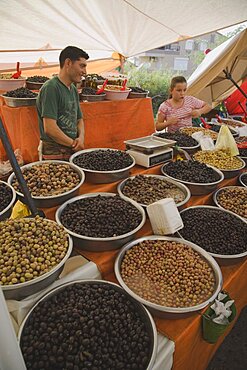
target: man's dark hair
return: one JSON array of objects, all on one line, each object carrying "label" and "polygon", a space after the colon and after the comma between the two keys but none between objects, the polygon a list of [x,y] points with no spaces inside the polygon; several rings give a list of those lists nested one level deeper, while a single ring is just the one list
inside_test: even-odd
[{"label": "man's dark hair", "polygon": [[60,67],[61,69],[64,65],[66,59],[68,58],[73,62],[80,59],[80,58],[89,59],[89,55],[84,51],[81,49],[74,46],[67,46],[66,48],[61,51],[59,58]]}]

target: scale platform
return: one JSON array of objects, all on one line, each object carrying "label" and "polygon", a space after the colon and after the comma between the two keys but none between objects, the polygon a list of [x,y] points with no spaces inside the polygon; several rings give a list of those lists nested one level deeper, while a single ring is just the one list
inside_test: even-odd
[{"label": "scale platform", "polygon": [[145,154],[150,155],[155,153],[158,151],[174,146],[176,143],[176,141],[158,137],[154,136],[150,135],[152,136],[148,136],[131,140],[124,141],[127,150],[132,150],[139,151]]}]

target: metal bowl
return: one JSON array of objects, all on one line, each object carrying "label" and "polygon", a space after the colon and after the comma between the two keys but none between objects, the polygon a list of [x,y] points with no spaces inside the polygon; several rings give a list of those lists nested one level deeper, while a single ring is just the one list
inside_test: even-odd
[{"label": "metal bowl", "polygon": [[[69,243],[67,252],[63,259],[53,268],[49,271],[40,276],[37,277],[29,281],[12,285],[2,285],[2,290],[6,299],[20,300],[28,296],[36,293],[42,290],[51,284],[57,279],[61,272],[65,263],[69,257],[72,251],[73,246],[73,242],[70,236],[68,234],[68,239]],[[55,221],[49,220],[49,222],[55,223]]]},{"label": "metal bowl", "polygon": [[[219,134],[214,131],[209,129],[208,131],[210,131],[211,136],[212,134],[212,139],[215,140],[217,139],[218,135]],[[196,129],[195,132],[199,132],[201,131],[205,133],[206,129],[204,127],[203,129],[205,130],[200,130],[203,128],[201,127],[192,127],[190,128]],[[183,133],[186,131],[183,129],[189,128],[191,127],[182,127],[178,130]],[[192,136],[191,134],[190,136]]]},{"label": "metal bowl", "polygon": [[46,81],[44,82],[34,82],[26,80],[26,87],[31,90],[40,90],[40,89]]},{"label": "metal bowl", "polygon": [[[138,301],[144,304],[148,308],[150,312],[158,316],[163,318],[176,319],[186,317],[200,310],[208,305],[212,301],[216,298],[221,289],[222,285],[222,276],[221,271],[217,263],[214,259],[210,254],[200,247],[195,244],[183,239],[171,237],[156,235],[147,236],[133,241],[124,246],[119,253],[115,261],[115,265],[114,267],[116,276],[118,281],[125,291]],[[125,283],[121,275],[121,267],[122,261],[126,252],[134,246],[145,240],[161,240],[172,241],[185,244],[193,249],[201,255],[209,264],[212,268],[214,272],[215,276],[215,290],[212,296],[204,302],[195,306],[179,308],[172,307],[159,305],[146,300],[142,298],[131,290]]]},{"label": "metal bowl", "polygon": [[[99,184],[102,183],[109,183],[116,182],[124,178],[128,177],[130,173],[130,169],[135,166],[135,161],[134,157],[129,154],[133,162],[130,166],[118,170],[108,171],[101,171],[93,170],[81,167],[80,167],[85,173],[87,183],[88,182]],[[78,156],[85,153],[92,152],[98,150],[105,150],[119,151],[118,149],[106,148],[93,148],[91,149],[87,149],[77,152],[71,156],[69,160],[71,162],[69,163],[74,163],[74,159]]]},{"label": "metal bowl", "polygon": [[[186,198],[182,201],[178,203],[176,203],[176,206],[179,208],[177,209],[182,209],[184,205],[188,202],[191,196],[190,190],[184,185],[172,179],[165,178],[164,176],[158,175],[144,175],[142,176],[149,177],[153,177],[169,183],[171,183],[175,185],[184,193],[185,197]],[[134,179],[136,176],[132,176],[124,180],[119,184],[118,185],[117,190],[119,194],[123,199],[128,199],[126,200],[133,199],[128,197],[123,193],[123,190],[125,186],[127,181],[130,180]],[[138,203],[138,204],[144,208],[148,207],[147,206],[146,204]]]},{"label": "metal bowl", "polygon": [[[64,164],[68,165],[72,168],[78,173],[80,177],[80,181],[78,185],[74,188],[66,192],[52,196],[32,196],[33,199],[37,208],[48,208],[56,206],[61,204],[67,200],[73,197],[79,193],[79,189],[80,187],[83,183],[85,179],[85,175],[81,168],[72,163],[67,162],[65,161],[47,160],[45,161],[39,161],[30,163],[25,165],[21,167],[21,171],[25,169],[30,168],[35,165],[39,165],[47,163],[51,163]],[[15,176],[14,172],[9,176],[8,180],[8,184],[12,184]],[[23,193],[16,191],[17,195],[21,198],[22,202],[25,202],[25,199]]]},{"label": "metal bowl", "polygon": [[221,121],[225,124],[230,126],[235,129],[237,125],[237,127],[242,127],[246,126],[246,123],[230,118],[221,118]]},{"label": "metal bowl", "polygon": [[135,92],[131,91],[128,96],[128,99],[146,98],[148,96],[149,92],[147,89],[145,92]]},{"label": "metal bowl", "polygon": [[220,169],[224,175],[225,180],[226,179],[238,176],[240,174],[241,170],[245,168],[246,164],[244,160],[241,157],[237,156],[237,158],[241,161],[242,165],[237,169],[225,170],[227,169]]},{"label": "metal bowl", "polygon": [[[219,194],[224,190],[227,189],[238,188],[243,190],[243,187],[239,186],[226,186],[228,187],[224,187],[219,189],[214,193],[213,198],[215,205],[220,208],[224,210],[228,210],[227,209],[223,207],[220,203],[218,199]],[[247,219],[247,217],[245,217],[241,216],[236,213],[232,211],[230,211],[237,215],[243,218]],[[247,188],[246,190],[246,201],[247,199]]]},{"label": "metal bowl", "polygon": [[[231,255],[227,255],[219,254],[208,252],[211,256],[215,258],[219,265],[230,265],[238,263],[245,259],[247,255],[247,245],[246,247],[246,252],[244,252],[239,254]],[[220,212],[223,212],[231,214],[239,219],[244,223],[247,224],[247,221],[243,218],[230,211],[224,209],[220,209],[216,207],[212,206],[193,206],[186,209],[185,209],[180,212],[181,214],[193,208],[203,208],[216,209]],[[178,230],[179,237],[183,238],[182,234]]]},{"label": "metal bowl", "polygon": [[12,193],[12,198],[10,202],[5,209],[3,209],[0,213],[0,221],[4,220],[10,216],[12,211],[12,208],[15,202],[16,198],[16,193],[13,187],[7,183],[3,181],[0,180],[0,184],[4,184],[9,188],[11,189]]},{"label": "metal bowl", "polygon": [[[235,129],[237,128],[235,128],[231,126],[232,127],[228,127],[234,138],[238,137],[239,135],[238,131]],[[222,124],[215,122],[207,122],[207,124],[216,126],[221,127],[222,125]],[[219,133],[219,132],[215,130],[214,131],[212,127],[210,130]],[[204,127],[202,122],[200,125],[200,127]],[[227,126],[229,126],[228,124]]]},{"label": "metal bowl", "polygon": [[80,199],[95,197],[99,195],[103,196],[112,197],[118,195],[113,193],[103,193],[93,193],[81,195],[69,200],[59,207],[56,212],[55,216],[56,222],[64,227],[66,231],[70,234],[73,240],[75,246],[83,250],[96,251],[102,251],[118,249],[122,247],[126,243],[134,239],[135,235],[142,227],[146,221],[146,217],[145,212],[142,207],[132,200],[128,199],[124,199],[136,207],[140,212],[142,216],[142,219],[139,225],[133,230],[125,234],[114,237],[103,238],[99,237],[93,237],[85,236],[75,233],[64,226],[61,221],[61,214],[68,204],[72,203]]},{"label": "metal bowl", "polygon": [[18,335],[18,340],[21,346],[22,335],[23,331],[31,316],[36,307],[41,303],[48,300],[53,296],[66,289],[66,287],[76,284],[91,284],[108,285],[115,290],[124,294],[128,300],[130,300],[136,309],[139,313],[143,321],[145,322],[148,333],[151,340],[151,344],[149,360],[146,370],[152,370],[156,359],[157,350],[158,346],[157,332],[155,324],[153,318],[143,305],[138,302],[134,299],[128,294],[118,285],[114,283],[106,281],[98,280],[76,280],[76,281],[65,283],[45,294],[32,308],[28,313],[22,323],[19,330]]},{"label": "metal bowl", "polygon": [[12,107],[29,106],[34,106],[36,105],[36,101],[37,97],[31,98],[20,98],[10,97],[2,95],[0,95],[4,100],[7,106]]},{"label": "metal bowl", "polygon": [[91,102],[104,101],[106,97],[106,94],[105,93],[97,95],[90,95],[81,93],[79,96],[80,97],[80,101],[86,101]]},{"label": "metal bowl", "polygon": [[242,186],[247,187],[247,183],[246,185],[243,181],[243,179],[245,176],[247,181],[247,172],[243,172],[245,173],[241,173],[239,177],[239,181]]},{"label": "metal bowl", "polygon": [[211,183],[195,183],[182,180],[173,177],[165,173],[167,172],[165,172],[167,164],[169,163],[162,165],[161,170],[162,174],[163,174],[169,178],[186,185],[189,189],[191,193],[191,195],[203,195],[208,194],[214,191],[217,187],[224,179],[224,175],[221,171],[214,167],[209,165],[206,165],[209,167],[219,174],[220,178],[219,180]]}]

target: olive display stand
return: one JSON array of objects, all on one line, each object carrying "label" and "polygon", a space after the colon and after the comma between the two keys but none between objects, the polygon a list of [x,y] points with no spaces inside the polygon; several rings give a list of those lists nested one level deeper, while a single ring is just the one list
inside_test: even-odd
[{"label": "olive display stand", "polygon": [[[83,114],[85,125],[85,149],[90,148],[100,148],[105,147],[120,149],[125,149],[124,141],[150,135],[154,132],[154,122],[151,99],[145,98],[143,99],[133,99],[118,101],[88,102],[81,102],[80,104]],[[38,161],[39,132],[37,111],[35,106],[31,107],[24,107],[12,108],[4,104],[4,100],[0,96],[0,116],[12,144],[13,150],[20,149],[24,162],[27,163]],[[7,158],[2,144],[0,142],[0,160],[6,160]]]},{"label": "olive display stand", "polygon": [[[217,349],[233,326],[232,324],[219,339],[216,344],[212,345],[204,341],[202,336],[201,319],[202,312],[196,313],[187,318],[176,320],[170,320],[154,317],[158,331],[170,339],[175,342],[175,348],[173,366],[173,370],[204,370]],[[223,275],[223,287],[235,301],[237,310],[237,316],[240,314],[241,310],[247,303],[246,285],[247,283],[247,259],[235,265],[221,267]],[[88,259],[96,263],[102,275],[103,279],[108,280],[113,282],[117,282],[114,274],[114,262],[118,251],[98,252],[89,252],[83,251],[78,248],[77,252],[81,254]],[[91,184],[85,182],[80,189],[80,194],[96,192],[113,192],[117,193],[117,182],[109,184]],[[213,205],[212,193],[204,196],[192,196],[188,202],[184,207],[199,205]],[[131,176],[139,173],[148,174],[161,174],[160,170],[161,165],[147,169],[136,165],[131,171]],[[144,226],[138,233],[137,237],[151,235],[152,233],[150,222],[147,220]],[[220,187],[238,184],[238,178],[232,178],[223,181],[220,185]],[[47,218],[54,219],[56,208],[45,209]]]}]

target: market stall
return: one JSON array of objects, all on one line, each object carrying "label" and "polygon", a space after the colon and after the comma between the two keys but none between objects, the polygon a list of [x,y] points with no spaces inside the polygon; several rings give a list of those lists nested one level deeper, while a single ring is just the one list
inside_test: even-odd
[{"label": "market stall", "polygon": [[[154,316],[158,331],[170,339],[175,342],[175,348],[173,364],[174,369],[178,370],[205,369],[210,360],[232,327],[213,345],[203,341],[201,325],[202,316],[200,312],[189,317],[176,320],[161,319]],[[238,317],[242,309],[247,303],[247,298],[244,292],[247,281],[247,274],[246,272],[247,260],[234,265],[221,267],[223,278],[223,288],[230,293],[236,303]],[[95,262],[101,272],[103,279],[116,282],[116,278],[114,272],[114,261],[119,251],[91,252],[83,251],[77,248],[77,252],[91,261]],[[80,194],[95,192],[116,192],[118,183],[104,184],[99,184],[95,185],[88,183],[84,183],[80,190]],[[213,205],[211,193],[203,196],[192,196],[186,207],[197,205]],[[160,165],[149,169],[137,166],[131,171],[132,175],[139,173],[156,174],[160,174]],[[144,226],[138,233],[138,237],[152,234],[152,229],[148,220]],[[221,187],[232,185],[236,185],[238,182],[237,178],[233,178],[222,181]],[[48,218],[54,219],[56,208],[44,209],[45,213]]]},{"label": "market stall", "polygon": [[[152,111],[151,98],[145,99],[130,99],[119,101],[108,101],[91,103],[83,102],[80,103],[84,116],[85,126],[85,148],[100,147],[109,147],[123,149],[124,145],[123,141],[134,138],[149,135],[154,132],[154,121]],[[6,106],[1,99],[0,114],[14,150],[19,148],[22,154],[25,163],[33,162],[38,160],[39,133],[37,112],[35,107],[20,107],[14,108]],[[6,159],[6,155],[1,143],[0,146],[0,159]]]}]

